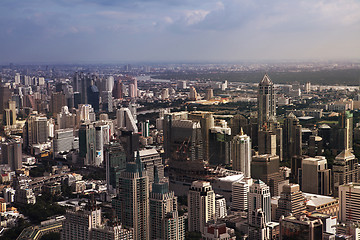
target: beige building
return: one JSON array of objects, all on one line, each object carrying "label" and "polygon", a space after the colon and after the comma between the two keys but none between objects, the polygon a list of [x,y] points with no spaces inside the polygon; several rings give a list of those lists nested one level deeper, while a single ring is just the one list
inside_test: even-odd
[{"label": "beige building", "polygon": [[339,186],[339,203],[340,207],[339,212],[339,221],[342,222],[359,222],[360,220],[360,184],[358,183],[350,183],[343,185]]},{"label": "beige building", "polygon": [[322,156],[318,156],[314,158],[306,158],[302,160],[301,189],[303,192],[316,194],[327,195],[331,195],[331,171],[328,167],[326,158]]},{"label": "beige building", "polygon": [[215,218],[215,194],[209,182],[203,181],[194,181],[192,184],[188,193],[188,221],[189,231],[202,232],[207,222]]}]

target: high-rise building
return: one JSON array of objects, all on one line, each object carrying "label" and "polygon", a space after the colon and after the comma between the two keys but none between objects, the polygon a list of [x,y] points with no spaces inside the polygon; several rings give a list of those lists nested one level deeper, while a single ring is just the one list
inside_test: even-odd
[{"label": "high-rise building", "polygon": [[102,91],[101,95],[102,103],[102,110],[108,112],[112,112],[113,110],[112,92],[113,91]]},{"label": "high-rise building", "polygon": [[259,178],[258,180],[254,180],[254,182],[250,188],[248,199],[249,199],[248,204],[248,218],[249,232],[248,230],[249,239],[259,239],[264,240],[269,238],[269,230],[267,226],[271,219],[271,201],[270,190],[268,186],[263,182]]},{"label": "high-rise building", "polygon": [[234,182],[232,185],[232,209],[240,211],[244,211],[248,210],[248,196],[250,189],[250,187],[253,183],[253,179],[249,178],[244,178],[243,180],[238,182]]},{"label": "high-rise building", "polygon": [[340,153],[340,154],[336,156],[333,165],[333,194],[335,197],[338,196],[338,190],[339,186],[352,182],[356,183],[359,182],[360,171],[358,159],[355,156],[350,150],[345,150]]},{"label": "high-rise building", "polygon": [[23,131],[23,135],[24,143],[23,148],[28,149],[30,149],[33,144],[37,144],[46,143],[48,140],[49,133],[48,128],[48,121],[46,117],[44,116],[39,115],[35,114],[31,114],[27,119],[25,123]]},{"label": "high-rise building", "polygon": [[359,222],[360,220],[360,184],[358,183],[346,183],[346,184],[339,186],[339,221],[344,223],[347,222]]},{"label": "high-rise building", "polygon": [[194,86],[191,86],[190,88],[190,92],[189,99],[192,100],[196,101],[198,97],[197,91],[196,90]]},{"label": "high-rise building", "polygon": [[96,135],[95,128],[93,123],[84,123],[80,125],[79,134],[79,156],[84,165],[95,165],[96,161],[95,162],[96,152]]},{"label": "high-rise building", "polygon": [[60,113],[57,114],[57,121],[59,129],[74,128],[75,124],[75,120],[76,118],[75,114],[70,113],[67,106],[63,106],[61,109]]},{"label": "high-rise building", "polygon": [[293,113],[290,113],[287,117],[284,122],[283,133],[283,152],[284,158],[288,161],[290,161],[293,156],[297,156],[302,155],[302,127],[299,123],[299,121]]},{"label": "high-rise building", "polygon": [[301,179],[302,179],[301,184],[301,189],[303,192],[324,195],[331,195],[332,191],[331,184],[331,169],[328,169],[327,161],[325,157],[321,156],[318,156],[314,158],[309,157],[302,160]]},{"label": "high-rise building", "polygon": [[273,83],[267,74],[265,74],[263,78],[259,84],[258,99],[258,125],[261,130],[265,124],[270,120],[270,118],[275,116],[276,114],[276,109],[275,94],[274,85]]},{"label": "high-rise building", "polygon": [[149,133],[150,135],[149,130],[150,132],[149,128],[150,124],[149,120],[144,121],[146,122],[141,122],[141,132],[143,137],[149,137]]},{"label": "high-rise building", "polygon": [[185,238],[184,220],[184,216],[179,216],[177,208],[177,198],[172,191],[169,191],[169,187],[168,180],[163,178],[159,178],[158,174],[155,168],[154,181],[152,185],[152,191],[150,194],[150,225],[151,233],[150,238],[152,239],[181,240]]},{"label": "high-rise building", "polygon": [[221,195],[217,194],[215,196],[215,219],[219,219],[223,218],[227,216],[227,206],[225,197]]},{"label": "high-rise building", "polygon": [[202,232],[207,222],[215,218],[215,194],[209,182],[201,181],[194,181],[192,184],[188,193],[188,227],[189,231],[196,232]]},{"label": "high-rise building", "polygon": [[281,216],[287,217],[287,216],[300,214],[301,212],[305,210],[305,200],[300,190],[300,186],[297,184],[287,184],[283,186],[283,190],[280,195],[280,198],[278,202],[278,207],[276,210],[276,221],[278,221],[279,220]]},{"label": "high-rise building", "polygon": [[11,100],[9,100],[8,103],[8,108],[4,110],[3,122],[5,126],[11,126],[16,125],[16,120],[17,116],[16,109],[16,102]]},{"label": "high-rise building", "polygon": [[264,182],[270,187],[271,195],[274,196],[278,196],[279,192],[278,191],[278,185],[282,178],[279,172],[279,157],[275,155],[265,154],[263,155],[259,155],[253,156],[251,164],[251,177],[254,179],[260,179]]},{"label": "high-rise building", "polygon": [[63,106],[67,106],[65,95],[61,92],[54,92],[51,94],[50,107],[50,112],[55,116],[60,112]]},{"label": "high-rise building", "polygon": [[208,100],[212,99],[214,97],[213,93],[213,89],[211,88],[207,88],[205,94],[205,99]]},{"label": "high-rise building", "polygon": [[136,95],[135,90],[136,92],[135,85],[133,84],[129,84],[129,94],[128,94],[131,99],[135,98],[136,97],[135,93]]},{"label": "high-rise building", "polygon": [[7,104],[9,100],[11,97],[11,92],[8,86],[0,86],[0,113],[3,113],[5,108],[7,108]]},{"label": "high-rise building", "polygon": [[115,99],[122,99],[123,97],[123,84],[121,80],[122,79],[118,79],[113,89],[113,95]]},{"label": "high-rise building", "polygon": [[243,133],[242,128],[240,134],[235,136],[233,139],[231,143],[231,149],[232,169],[234,170],[243,172],[246,178],[252,177],[251,176],[251,141],[250,137]]},{"label": "high-rise building", "polygon": [[91,105],[96,113],[97,112],[99,111],[99,100],[100,94],[99,96],[99,91],[96,85],[92,85],[87,88],[87,103]]},{"label": "high-rise building", "polygon": [[9,166],[12,171],[17,170],[22,168],[22,146],[21,139],[9,139],[1,143],[2,164],[6,164],[9,165]]},{"label": "high-rise building", "polygon": [[91,230],[91,240],[103,240],[107,239],[116,240],[133,240],[134,238],[133,233],[133,229],[127,229],[123,227],[121,223],[113,222],[115,223],[110,223],[107,225],[101,225],[96,227]]},{"label": "high-rise building", "polygon": [[80,210],[79,208],[74,208],[76,209],[66,211],[66,219],[63,224],[63,229],[61,233],[61,240],[70,240],[74,239],[81,240],[87,240],[91,239],[91,230],[101,225],[101,209],[94,204],[93,200],[88,203],[85,209]]},{"label": "high-rise building", "polygon": [[95,129],[96,147],[95,166],[99,166],[103,164],[104,158],[103,152],[104,148],[104,145],[109,143],[110,141],[110,134],[111,136],[110,126],[101,122],[95,122]]},{"label": "high-rise building", "polygon": [[106,80],[106,83],[105,90],[108,91],[112,92],[114,87],[114,78],[113,76],[109,76]]},{"label": "high-rise building", "polygon": [[164,141],[165,159],[170,158],[180,160],[203,161],[203,151],[202,128],[200,122],[188,120],[188,112],[178,112],[174,113],[165,114],[163,125],[164,129]]},{"label": "high-rise building", "polygon": [[107,188],[109,192],[114,192],[119,186],[119,181],[120,173],[126,169],[126,154],[124,149],[120,143],[116,142],[111,142],[105,145],[104,146],[104,155],[106,171],[106,178]]},{"label": "high-rise building", "polygon": [[129,131],[136,133],[138,132],[138,130],[135,119],[133,117],[129,108],[122,108],[117,110],[117,115],[116,113],[117,119],[117,127],[124,130]]},{"label": "high-rise building", "polygon": [[337,147],[337,149],[344,150],[352,150],[353,148],[353,114],[349,111],[345,111],[340,114],[339,123]]},{"label": "high-rise building", "polygon": [[154,179],[155,167],[157,170],[157,174],[161,180],[164,176],[164,166],[162,163],[162,159],[159,153],[156,149],[145,149],[139,151],[140,159],[143,164],[146,171],[147,172],[150,183],[154,183]]},{"label": "high-rise building", "polygon": [[55,130],[55,135],[53,139],[53,149],[54,155],[57,153],[68,152],[73,149],[75,149],[74,144],[74,135],[73,131],[75,131],[71,128],[67,128],[69,129],[63,129]]},{"label": "high-rise building", "polygon": [[140,159],[139,153],[137,153],[136,161],[127,163],[126,170],[121,172],[119,180],[119,193],[117,201],[117,213],[121,222],[126,226],[134,229],[134,240],[147,240],[151,239],[149,222],[150,218],[149,199],[149,178]]},{"label": "high-rise building", "polygon": [[164,100],[169,99],[169,89],[168,88],[164,88],[163,90],[162,88],[161,95],[161,99]]},{"label": "high-rise building", "polygon": [[208,161],[210,165],[229,165],[231,162],[231,138],[232,140],[231,133],[231,128],[227,127],[227,124],[225,120],[220,121],[221,126],[216,126],[211,128],[209,134],[209,144],[208,142],[209,150],[209,156]]},{"label": "high-rise building", "polygon": [[297,216],[291,216],[284,218],[280,218],[280,240],[293,239],[301,239],[314,240],[323,239],[323,222],[319,219],[311,219],[305,215],[299,215]]}]

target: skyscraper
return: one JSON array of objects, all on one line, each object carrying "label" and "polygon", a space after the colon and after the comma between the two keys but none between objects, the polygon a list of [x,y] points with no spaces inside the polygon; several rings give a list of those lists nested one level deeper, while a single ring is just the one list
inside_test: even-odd
[{"label": "skyscraper", "polygon": [[284,158],[288,161],[290,161],[293,156],[297,156],[302,155],[302,127],[299,123],[299,121],[293,113],[290,113],[287,117],[284,122],[283,133],[283,148]]},{"label": "skyscraper", "polygon": [[122,109],[118,109],[116,114],[117,118],[117,127],[124,130],[129,131],[136,133],[138,132],[138,130],[135,119],[133,117],[129,108],[120,108]]},{"label": "skyscraper", "polygon": [[9,139],[4,142],[1,143],[2,164],[8,164],[12,171],[17,170],[22,168],[22,146],[21,139]]},{"label": "skyscraper", "polygon": [[250,137],[243,133],[242,128],[240,134],[235,136],[232,141],[231,144],[231,152],[232,166],[233,170],[240,171],[244,173],[245,177],[249,178],[250,177],[251,177],[251,141]]},{"label": "skyscraper", "polygon": [[254,181],[253,185],[250,188],[248,206],[248,215],[249,235],[249,239],[269,239],[269,233],[267,225],[271,220],[271,201],[270,190],[268,186],[263,182],[259,179]]},{"label": "skyscraper", "polygon": [[357,183],[359,180],[360,169],[358,164],[358,160],[353,153],[352,154],[350,150],[345,150],[340,153],[340,154],[336,156],[333,165],[333,194],[334,196],[338,196],[338,190],[339,186],[352,182]]},{"label": "skyscraper", "polygon": [[80,125],[79,134],[79,156],[82,161],[84,165],[95,165],[96,161],[95,162],[96,150],[96,134],[94,126],[94,124],[90,123],[84,123]]},{"label": "skyscraper", "polygon": [[188,225],[189,231],[201,232],[204,231],[205,224],[211,220],[215,219],[215,194],[209,182],[201,181],[194,181],[192,184],[188,193]]},{"label": "skyscraper", "polygon": [[169,186],[168,182],[165,178],[160,179],[157,172],[156,167],[155,170],[154,182],[152,185],[152,191],[150,194],[150,219],[151,239],[176,240],[181,240],[185,238],[184,220],[184,216],[179,216],[177,208],[177,198],[172,191],[169,191]]},{"label": "skyscraper", "polygon": [[281,193],[280,198],[278,202],[278,207],[276,210],[276,220],[277,222],[280,218],[282,216],[286,217],[292,215],[296,215],[300,213],[305,210],[305,200],[300,190],[300,186],[297,184],[287,184],[283,186],[283,190]]},{"label": "skyscraper", "polygon": [[33,144],[46,143],[48,140],[49,135],[48,126],[48,121],[46,117],[44,116],[39,115],[35,114],[31,114],[27,119],[25,123],[23,131],[23,135],[24,143],[23,148],[29,149],[31,148]]},{"label": "skyscraper", "polygon": [[66,219],[63,224],[63,229],[61,235],[61,240],[70,240],[74,239],[81,240],[87,240],[91,239],[91,232],[92,228],[96,228],[96,227],[101,225],[101,210],[99,207],[95,206],[93,200],[88,204],[84,210],[76,209],[66,211]]},{"label": "skyscraper", "polygon": [[340,114],[339,123],[337,147],[337,149],[344,150],[352,150],[353,148],[353,114],[349,111],[345,111]]},{"label": "skyscraper", "polygon": [[275,155],[265,154],[261,155],[253,156],[251,164],[251,177],[254,179],[260,179],[267,184],[270,188],[271,194],[272,196],[276,196],[279,194],[278,191],[278,183],[282,180],[281,176],[279,172],[279,157]]},{"label": "skyscraper", "polygon": [[325,157],[321,156],[318,156],[314,158],[306,158],[302,160],[301,180],[301,188],[303,192],[325,195],[331,195],[332,190],[331,185],[331,169],[328,169],[327,165],[327,161]]},{"label": "skyscraper", "polygon": [[250,186],[254,183],[252,178],[244,178],[243,180],[238,182],[234,182],[232,185],[232,209],[240,211],[244,211],[248,210],[248,194],[250,190]]},{"label": "skyscraper", "polygon": [[265,74],[263,78],[259,84],[258,99],[258,125],[261,130],[263,126],[263,125],[269,121],[272,116],[273,118],[276,114],[276,107],[275,96],[274,85],[273,83],[267,74]]},{"label": "skyscraper", "polygon": [[360,220],[360,203],[359,205],[360,197],[360,184],[358,183],[349,183],[339,186],[339,221],[344,223],[347,222],[359,222]]},{"label": "skyscraper", "polygon": [[139,153],[137,153],[136,161],[127,163],[126,170],[120,174],[119,183],[119,188],[118,205],[121,208],[117,210],[119,218],[125,226],[130,227],[134,229],[134,240],[147,240],[151,239],[150,234],[150,229],[149,222],[150,218],[149,199],[149,177],[144,169],[143,164],[140,159]]},{"label": "skyscraper", "polygon": [[126,154],[122,146],[117,142],[111,142],[108,144],[104,145],[104,155],[106,170],[106,178],[107,188],[109,192],[112,192],[119,187],[119,181],[120,173],[126,169]]},{"label": "skyscraper", "polygon": [[190,89],[189,99],[192,100],[196,101],[198,97],[197,95],[198,95],[196,90],[194,86],[191,86]]}]

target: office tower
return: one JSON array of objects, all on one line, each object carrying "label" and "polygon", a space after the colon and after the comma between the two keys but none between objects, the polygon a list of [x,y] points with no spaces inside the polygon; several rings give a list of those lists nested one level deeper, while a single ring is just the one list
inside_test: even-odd
[{"label": "office tower", "polygon": [[308,148],[308,152],[307,154],[312,157],[323,155],[323,142],[321,137],[320,136],[316,136],[312,135],[309,138]]},{"label": "office tower", "polygon": [[131,80],[131,81],[134,86],[134,96],[135,98],[138,97],[138,89],[137,78],[135,77],[134,76]]},{"label": "office tower", "polygon": [[129,131],[136,133],[138,132],[138,128],[137,128],[135,120],[133,117],[129,108],[122,108],[117,110],[117,115],[116,113],[117,119],[117,127],[124,130]]},{"label": "office tower", "polygon": [[198,96],[197,92],[194,86],[191,86],[190,89],[189,99],[195,101],[197,100]]},{"label": "office tower", "polygon": [[231,128],[227,127],[226,120],[221,120],[223,121],[219,123],[223,126],[218,126],[212,127],[210,130],[208,147],[209,145],[209,156],[208,161],[210,165],[229,165],[231,162],[231,138],[232,140],[231,133]]},{"label": "office tower", "polygon": [[99,166],[102,165],[104,160],[103,151],[104,144],[108,144],[110,141],[110,126],[102,123],[103,122],[96,122],[95,125],[95,133],[96,143],[95,150],[96,148],[95,162],[95,166]]},{"label": "office tower", "polygon": [[11,97],[11,92],[8,86],[0,86],[0,113],[2,113],[5,111],[3,110],[7,108],[7,106],[8,102]]},{"label": "office tower", "polygon": [[6,164],[9,165],[9,166],[12,171],[17,170],[22,168],[22,146],[21,139],[7,139],[6,141],[1,143],[2,164]]},{"label": "office tower", "polygon": [[346,184],[351,182],[355,183],[359,181],[359,164],[358,160],[353,153],[352,154],[350,150],[345,150],[340,153],[340,154],[336,156],[333,165],[333,194],[336,198],[338,195],[338,189],[340,185]]},{"label": "office tower", "polygon": [[290,161],[293,156],[297,156],[302,155],[302,127],[299,123],[299,121],[293,113],[290,113],[287,117],[284,122],[283,133],[283,147],[284,159],[288,161]]},{"label": "office tower", "polygon": [[205,100],[209,100],[213,98],[214,97],[213,93],[213,89],[211,88],[207,88],[205,94]]},{"label": "office tower", "polygon": [[74,128],[75,124],[75,120],[76,118],[75,114],[70,113],[67,106],[63,106],[61,109],[60,113],[57,114],[57,118],[58,128],[61,129]]},{"label": "office tower", "polygon": [[63,224],[63,229],[61,233],[61,240],[70,240],[74,239],[81,240],[87,240],[91,239],[91,230],[101,225],[101,210],[97,205],[96,207],[93,198],[82,211],[78,207],[71,210],[66,210],[66,219]]},{"label": "office tower", "polygon": [[4,110],[4,124],[7,126],[16,125],[17,112],[16,111],[16,102],[11,100],[9,100],[8,103],[8,108]]},{"label": "office tower", "polygon": [[360,220],[360,203],[359,205],[360,197],[360,184],[355,182],[353,183],[347,183],[343,185],[339,186],[339,221],[343,223],[348,222],[359,222]]},{"label": "office tower", "polygon": [[278,189],[278,185],[282,178],[279,172],[279,157],[275,155],[263,154],[265,155],[259,155],[253,156],[251,164],[251,177],[254,179],[260,179],[266,183],[270,188],[271,194],[273,196],[278,196],[279,194]]},{"label": "office tower", "polygon": [[97,112],[99,111],[99,91],[96,85],[92,85],[88,87],[87,92],[87,103],[91,105],[96,113]]},{"label": "office tower", "polygon": [[298,184],[294,184],[290,183],[283,186],[283,190],[280,195],[280,198],[278,202],[278,207],[276,210],[276,220],[277,222],[280,218],[282,216],[286,217],[291,215],[295,215],[299,214],[306,209],[305,204],[305,199],[302,194],[300,190],[300,186]]},{"label": "office tower", "polygon": [[258,179],[259,180],[254,180],[254,182],[250,188],[248,199],[249,199],[248,204],[248,211],[249,239],[268,239],[269,235],[269,231],[267,227],[268,224],[271,220],[271,202],[270,189],[265,183]]},{"label": "office tower", "polygon": [[243,133],[242,128],[240,134],[235,136],[232,141],[231,144],[231,149],[232,169],[234,170],[243,172],[245,177],[247,178],[251,177],[251,141],[250,137]]},{"label": "office tower", "polygon": [[[199,111],[195,112],[191,112],[189,113],[187,118],[183,118],[190,120],[200,122],[203,146],[203,158],[205,161],[209,161],[211,157],[215,157],[214,156],[210,155],[214,153],[213,149],[210,154],[210,130],[214,128],[215,127],[213,113],[209,112],[202,112]],[[222,139],[220,138],[219,137],[220,142],[214,139],[213,144],[217,144],[218,143],[223,145],[227,145],[223,143],[221,143]],[[224,137],[227,135],[224,131],[229,131],[228,129],[222,129],[224,130],[221,135]],[[216,130],[212,133],[216,135]],[[212,138],[216,136],[212,135]],[[226,141],[228,141],[228,136]]]},{"label": "office tower", "polygon": [[108,91],[112,92],[114,87],[114,78],[113,76],[109,76],[106,80],[106,83],[105,90]]},{"label": "office tower", "polygon": [[302,179],[301,184],[301,189],[303,192],[324,195],[331,195],[332,191],[331,184],[331,169],[328,169],[327,165],[327,161],[325,157],[321,156],[318,156],[314,158],[309,157],[302,160],[301,179]]},{"label": "office tower", "polygon": [[188,227],[189,231],[194,232],[200,232],[204,231],[204,226],[205,228],[206,223],[215,218],[215,194],[209,182],[201,181],[194,181],[191,186],[188,193]]},{"label": "office tower", "polygon": [[154,180],[155,167],[157,170],[157,174],[161,180],[164,176],[164,166],[162,163],[162,159],[160,155],[156,149],[145,149],[139,151],[140,159],[143,164],[146,171],[150,182],[151,184]]},{"label": "office tower", "polygon": [[135,97],[135,88],[134,84],[129,84],[129,91],[128,96],[132,99],[136,98]]},{"label": "office tower", "polygon": [[67,106],[65,95],[61,92],[54,92],[51,94],[50,107],[50,112],[55,116],[60,112],[63,106]]},{"label": "office tower", "polygon": [[77,110],[76,119],[77,124],[80,124],[81,121],[86,122],[91,122],[95,121],[95,113],[93,108],[92,105],[88,104],[81,104],[80,106],[79,104],[79,109]]},{"label": "office tower", "polygon": [[54,156],[56,153],[60,153],[69,152],[73,149],[75,149],[74,142],[74,135],[72,127],[67,129],[63,129],[55,130],[55,135],[53,139],[53,148]]},{"label": "office tower", "polygon": [[174,113],[165,114],[163,125],[164,129],[164,140],[165,160],[170,158],[183,161],[187,160],[196,161],[203,161],[203,150],[202,129],[200,123],[194,121],[188,120],[188,112],[178,112]]},{"label": "office tower", "polygon": [[218,219],[223,218],[227,216],[227,206],[225,197],[221,195],[217,194],[215,196],[215,219]]},{"label": "office tower", "polygon": [[143,137],[149,137],[149,128],[150,124],[149,120],[145,120],[147,121],[141,123],[141,132]]},{"label": "office tower", "polygon": [[291,216],[284,218],[280,218],[280,240],[293,239],[299,239],[316,240],[323,239],[323,222],[319,219],[311,219],[305,215],[299,215],[297,216]]},{"label": "office tower", "polygon": [[345,111],[340,114],[339,122],[338,137],[337,145],[337,149],[344,150],[352,150],[353,148],[353,114],[349,111]]},{"label": "office tower", "polygon": [[305,85],[305,92],[308,93],[311,91],[311,82],[306,82]]},{"label": "office tower", "polygon": [[109,192],[114,192],[119,186],[119,181],[120,173],[126,169],[126,154],[124,149],[120,143],[116,142],[111,142],[105,145],[104,146],[104,155],[106,171],[106,178],[107,188]]},{"label": "office tower", "polygon": [[243,180],[238,182],[234,182],[232,185],[232,209],[240,211],[246,211],[248,208],[248,194],[250,190],[250,186],[253,184],[253,180],[250,178],[244,178]]},{"label": "office tower", "polygon": [[275,117],[276,113],[276,109],[275,94],[274,85],[273,83],[267,74],[265,74],[263,78],[259,84],[258,97],[258,125],[260,129],[262,129],[264,125],[268,123],[271,117]]},{"label": "office tower", "polygon": [[140,147],[139,142],[139,137],[140,137],[139,133],[135,133],[131,131],[126,131],[122,130],[119,139],[120,137],[120,142],[124,148],[126,154],[127,160],[127,162],[132,162],[135,156],[134,153],[139,150]]},{"label": "office tower", "polygon": [[48,121],[46,117],[44,116],[39,115],[35,114],[31,114],[27,119],[24,126],[23,133],[24,144],[23,147],[27,149],[30,149],[33,144],[38,144],[47,143],[49,134],[48,129]]},{"label": "office tower", "polygon": [[102,91],[101,95],[102,103],[102,110],[108,112],[112,112],[113,110],[112,93],[112,91]]},{"label": "office tower", "polygon": [[14,79],[14,83],[16,84],[20,84],[21,76],[20,78],[20,73],[16,73]]},{"label": "office tower", "polygon": [[95,165],[96,147],[96,134],[94,124],[90,123],[84,123],[80,125],[79,134],[79,155],[80,159],[84,165]]},{"label": "office tower", "polygon": [[300,156],[296,156],[292,157],[291,162],[291,176],[293,181],[297,183],[302,183],[300,182],[299,181],[299,169],[301,172],[302,164],[302,160],[305,158],[307,158],[307,156],[302,155]]},{"label": "office tower", "polygon": [[136,161],[127,163],[125,171],[121,172],[119,180],[119,194],[117,199],[113,202],[114,204],[120,221],[126,226],[134,229],[134,240],[150,239],[150,232],[149,221],[150,217],[149,200],[149,178],[140,159],[139,152],[136,157]]},{"label": "office tower", "polygon": [[162,88],[161,95],[161,99],[164,100],[169,99],[169,89],[168,88],[164,88],[163,90]]},{"label": "office tower", "polygon": [[122,79],[118,79],[113,89],[113,95],[115,99],[122,99],[123,97],[123,84],[121,80]]},{"label": "office tower", "polygon": [[277,155],[276,152],[276,135],[274,132],[265,130],[260,130],[258,133],[258,140],[259,138],[258,146],[259,154],[264,154]]},{"label": "office tower", "polygon": [[169,191],[169,187],[168,180],[163,178],[159,178],[159,177],[155,168],[154,182],[152,185],[152,191],[150,194],[150,226],[151,232],[150,239],[163,239],[173,240],[185,239],[184,216],[179,216],[177,208],[177,197],[175,196],[173,191]]}]

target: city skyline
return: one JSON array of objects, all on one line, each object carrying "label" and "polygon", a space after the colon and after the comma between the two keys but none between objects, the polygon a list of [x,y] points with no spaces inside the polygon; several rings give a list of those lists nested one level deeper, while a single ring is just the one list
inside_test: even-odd
[{"label": "city skyline", "polygon": [[301,60],[358,59],[359,44],[357,40],[360,36],[360,17],[359,13],[360,3],[354,0],[345,2],[338,0],[314,2],[309,0],[293,3],[281,0],[267,2],[262,0],[250,1],[215,0],[203,1],[163,1],[159,0],[145,1],[79,1],[55,0],[44,2],[36,0],[31,2],[19,1],[6,1],[2,3],[0,29],[2,29],[0,49],[2,53],[0,63],[27,63],[31,62],[68,63],[82,62],[87,63],[108,63],[125,61],[172,62],[229,62],[297,59]]}]

